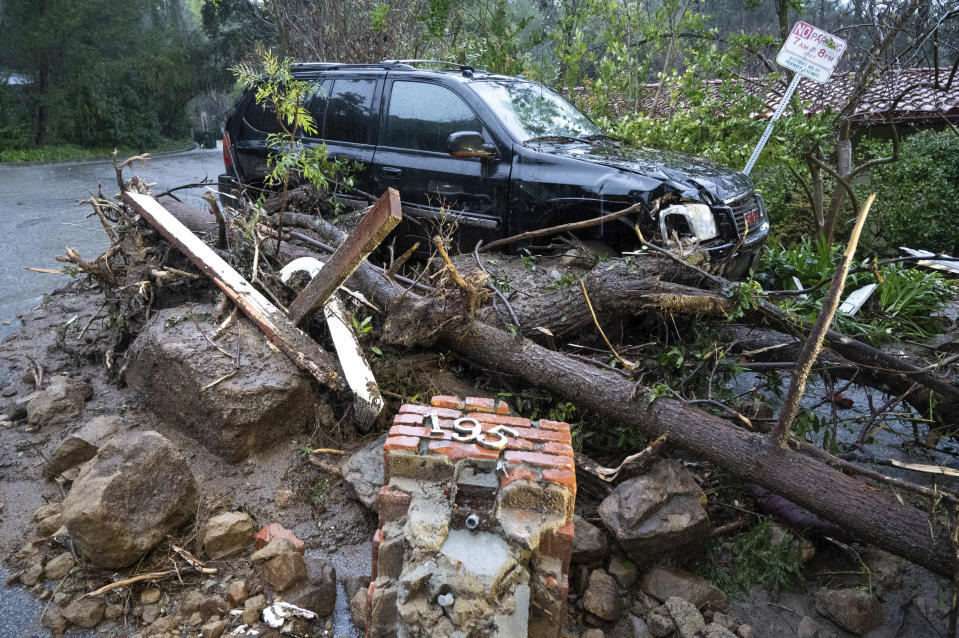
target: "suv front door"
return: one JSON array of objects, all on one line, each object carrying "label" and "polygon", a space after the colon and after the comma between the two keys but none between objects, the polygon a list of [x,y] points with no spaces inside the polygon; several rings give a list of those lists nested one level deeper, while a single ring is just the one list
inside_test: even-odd
[{"label": "suv front door", "polygon": [[436,83],[409,79],[391,79],[387,77],[385,116],[381,118],[379,140],[373,160],[373,192],[377,194],[392,186],[400,192],[405,217],[412,217],[397,230],[403,244],[411,244],[414,236],[421,241],[434,236],[436,220],[456,224],[459,250],[471,250],[479,239],[488,240],[501,234],[508,192],[510,164],[509,158],[500,156],[489,160],[451,157],[446,140],[455,132],[472,131],[482,134],[488,142],[494,142],[487,128],[465,100],[449,88]]}]

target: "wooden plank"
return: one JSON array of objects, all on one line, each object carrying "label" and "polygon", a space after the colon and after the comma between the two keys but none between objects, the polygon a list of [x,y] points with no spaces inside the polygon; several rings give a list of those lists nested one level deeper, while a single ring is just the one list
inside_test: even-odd
[{"label": "wooden plank", "polygon": [[[354,421],[360,431],[369,431],[384,407],[384,402],[376,380],[353,330],[345,308],[335,293],[324,306],[324,312],[333,342],[347,383],[354,394]],[[317,276],[324,266],[319,260],[309,257],[294,259],[280,270],[280,278],[286,283],[297,272],[306,272],[312,277]]]},{"label": "wooden plank", "polygon": [[389,188],[374,205],[343,244],[338,247],[326,265],[291,304],[289,311],[291,319],[297,324],[301,324],[317,309],[323,306],[330,297],[355,271],[359,266],[401,220],[402,216],[399,194],[395,189]]},{"label": "wooden plank", "polygon": [[335,360],[314,341],[304,333],[243,277],[153,198],[128,191],[123,194],[123,199],[196,265],[205,274],[263,331],[270,340],[300,368],[312,376],[321,384],[337,391],[346,389],[338,373]]}]

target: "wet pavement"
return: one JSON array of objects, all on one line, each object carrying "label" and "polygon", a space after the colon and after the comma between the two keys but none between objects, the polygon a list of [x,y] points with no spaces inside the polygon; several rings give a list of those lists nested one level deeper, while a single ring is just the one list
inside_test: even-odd
[{"label": "wet pavement", "polygon": [[[25,266],[54,269],[62,267],[54,258],[63,254],[66,246],[76,249],[83,258],[94,259],[109,245],[98,218],[88,216],[92,211],[90,206],[77,204],[95,192],[99,181],[106,196],[110,197],[117,192],[115,173],[110,160],[22,165],[0,163],[0,301],[0,339],[19,329],[20,323],[15,316],[39,305],[43,295],[67,283],[67,276],[24,271]],[[146,165],[136,165],[133,170],[150,182],[158,182],[153,191],[161,192],[170,187],[210,179],[215,181],[222,168],[222,152],[216,149],[188,151],[155,157]],[[187,203],[203,204],[199,197],[203,188],[176,193]],[[128,168],[124,174],[130,177]]]}]

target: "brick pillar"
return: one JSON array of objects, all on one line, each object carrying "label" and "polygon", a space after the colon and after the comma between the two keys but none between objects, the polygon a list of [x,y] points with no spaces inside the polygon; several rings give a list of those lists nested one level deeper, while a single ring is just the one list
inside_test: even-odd
[{"label": "brick pillar", "polygon": [[557,638],[565,615],[569,563],[573,538],[573,511],[576,488],[569,424],[545,420],[533,421],[511,415],[508,404],[490,399],[436,396],[429,406],[405,405],[398,411],[384,446],[384,484],[379,496],[379,527],[372,542],[373,568],[367,608],[367,638],[382,638],[459,631],[468,636],[497,636],[503,638]]}]

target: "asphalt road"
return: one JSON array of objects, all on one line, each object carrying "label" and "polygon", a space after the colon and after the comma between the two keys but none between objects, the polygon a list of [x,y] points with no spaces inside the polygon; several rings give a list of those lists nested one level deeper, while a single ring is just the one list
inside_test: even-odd
[{"label": "asphalt road", "polygon": [[[108,241],[97,217],[87,218],[92,208],[77,204],[96,191],[98,181],[103,184],[103,193],[109,197],[117,192],[114,170],[109,160],[24,165],[0,164],[0,339],[17,330],[20,324],[15,316],[37,306],[42,300],[42,296],[67,282],[66,276],[37,273],[23,270],[25,266],[56,269],[62,266],[53,257],[63,254],[66,246],[76,249],[83,258],[93,259],[107,247]],[[158,193],[174,186],[202,181],[205,177],[214,180],[223,168],[220,148],[164,155],[151,160],[148,164],[135,166],[134,171],[149,182],[158,182],[154,189]],[[203,189],[193,189],[180,196],[186,203],[203,204],[198,198]]]}]

